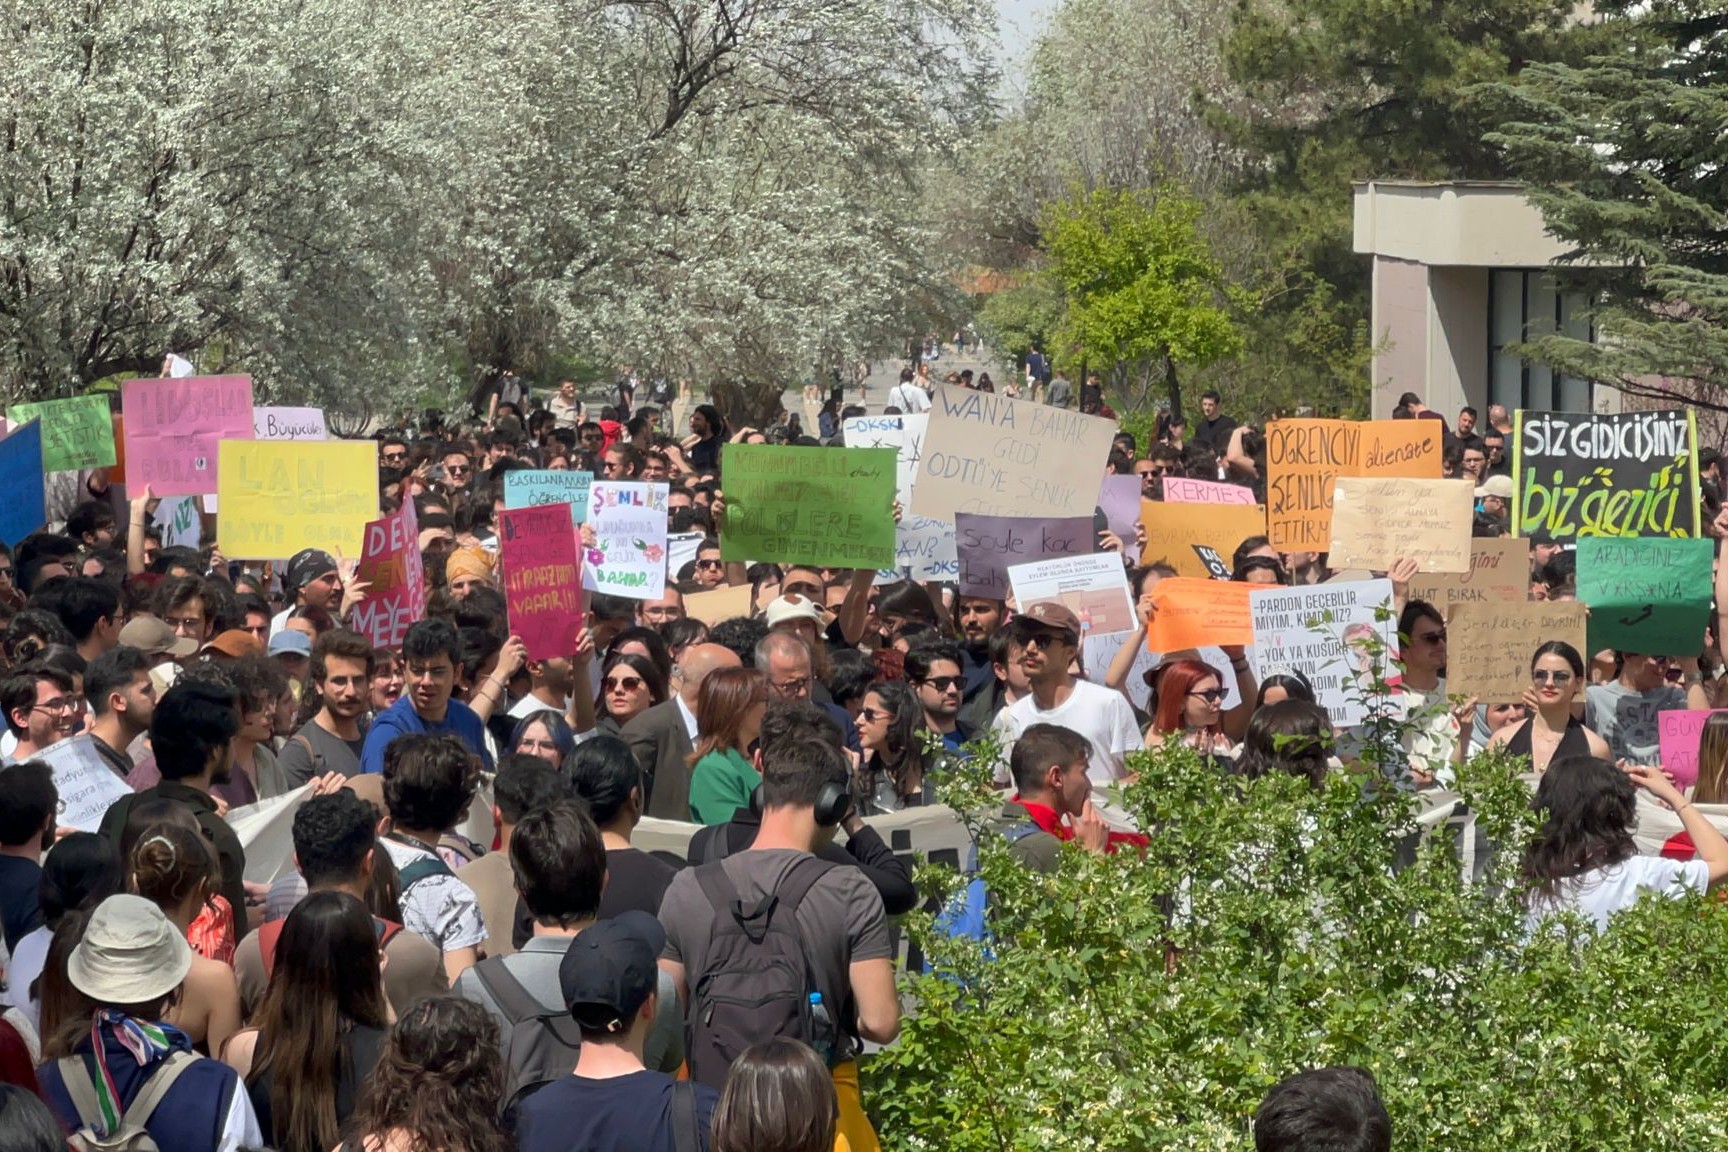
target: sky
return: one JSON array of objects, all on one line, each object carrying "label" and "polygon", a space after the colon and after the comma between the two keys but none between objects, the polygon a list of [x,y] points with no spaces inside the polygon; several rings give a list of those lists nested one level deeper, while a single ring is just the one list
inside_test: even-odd
[{"label": "sky", "polygon": [[1060,0],[997,0],[999,29],[1002,47],[1002,66],[1005,72],[1012,73],[1022,64],[1043,18],[1058,6]]}]

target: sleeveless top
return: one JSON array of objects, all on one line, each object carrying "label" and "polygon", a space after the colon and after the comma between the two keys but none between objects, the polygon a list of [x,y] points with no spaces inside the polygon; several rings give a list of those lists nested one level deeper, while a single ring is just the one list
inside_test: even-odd
[{"label": "sleeveless top", "polygon": [[[338,1124],[345,1124],[355,1108],[361,1087],[372,1072],[382,1052],[388,1033],[383,1029],[354,1025],[343,1035],[341,1072],[336,1087],[336,1108]],[[273,1075],[269,1068],[247,1082],[246,1089],[257,1116],[260,1128],[266,1140],[277,1144],[279,1138],[274,1131],[270,1097]]]},{"label": "sleeveless top", "polygon": [[[1550,764],[1556,759],[1569,756],[1589,756],[1590,750],[1582,722],[1575,717],[1568,717],[1567,725],[1550,760]],[[1520,726],[1506,744],[1508,752],[1514,755],[1532,756],[1532,766],[1534,767],[1531,730],[1533,726],[1534,716]]]}]

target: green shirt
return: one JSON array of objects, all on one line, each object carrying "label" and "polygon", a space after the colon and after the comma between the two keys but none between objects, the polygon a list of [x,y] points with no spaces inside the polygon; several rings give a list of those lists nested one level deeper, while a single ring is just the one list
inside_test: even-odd
[{"label": "green shirt", "polygon": [[735,749],[713,751],[705,755],[696,763],[691,781],[689,804],[693,819],[704,824],[721,824],[730,820],[738,808],[749,807],[751,794],[761,784],[761,777],[744,755]]}]

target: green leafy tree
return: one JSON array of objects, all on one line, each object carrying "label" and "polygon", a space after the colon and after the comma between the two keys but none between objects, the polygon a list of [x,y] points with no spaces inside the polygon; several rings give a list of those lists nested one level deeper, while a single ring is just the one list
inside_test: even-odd
[{"label": "green leafy tree", "polygon": [[979,312],[979,322],[992,350],[1020,365],[1033,346],[1049,348],[1052,334],[1062,319],[1063,309],[1061,297],[1044,278],[1032,278],[1023,283],[999,290],[987,296]]},{"label": "green leafy tree", "polygon": [[1198,231],[1199,202],[1167,184],[1156,194],[1102,188],[1073,194],[1048,206],[1042,228],[1051,281],[1064,293],[1064,313],[1056,333],[1057,349],[1071,358],[1116,371],[1119,392],[1134,410],[1146,403],[1154,374],[1163,382],[1173,411],[1182,411],[1180,368],[1203,367],[1235,353],[1242,341],[1226,305],[1221,270]]}]

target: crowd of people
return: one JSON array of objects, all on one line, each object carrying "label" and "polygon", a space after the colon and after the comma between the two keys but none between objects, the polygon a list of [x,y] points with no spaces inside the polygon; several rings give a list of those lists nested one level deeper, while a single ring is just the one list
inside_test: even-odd
[{"label": "crowd of people", "polygon": [[[725,445],[769,438],[695,405],[685,435],[629,387],[592,418],[568,383],[532,411],[526,388],[493,400],[483,424],[377,437],[383,512],[413,502],[430,591],[399,647],[378,647],[354,628],[368,589],[352,563],[313,549],[274,565],[161,542],[150,490],[127,494],[98,470],[56,486],[49,528],[1,551],[0,919],[6,951],[0,1069],[0,1123],[16,1149],[82,1146],[301,1152],[875,1149],[858,1071],[867,1046],[893,1043],[901,1022],[891,921],[919,904],[910,869],[868,818],[936,803],[938,785],[986,730],[1004,741],[999,831],[1025,867],[1050,870],[1070,852],[1134,852],[1147,833],[1107,821],[1094,796],[1133,773],[1133,752],[1189,745],[1229,774],[1292,773],[1321,788],[1333,774],[1365,770],[1300,672],[1257,678],[1241,645],[1163,654],[1137,694],[1128,681],[1171,565],[1102,530],[1099,549],[1121,553],[1140,622],[1109,667],[1085,667],[1082,621],[1057,600],[1021,604],[816,564],[746,564],[723,557]],[[1579,911],[1600,926],[1643,892],[1702,890],[1728,878],[1728,844],[1695,805],[1728,802],[1728,715],[1710,720],[1690,795],[1662,771],[1654,722],[1660,710],[1723,704],[1722,656],[1704,636],[1695,651],[1582,653],[1560,640],[1536,648],[1522,700],[1456,703],[1446,691],[1446,613],[1407,593],[1414,565],[1394,564],[1405,732],[1388,788],[1443,788],[1458,761],[1491,746],[1529,757],[1545,822],[1525,857],[1533,932],[1555,911]],[[509,626],[495,527],[506,473],[528,466],[669,483],[669,530],[702,533],[701,544],[652,600],[591,594],[584,627],[567,655],[534,660]],[[1172,412],[1149,445],[1120,434],[1107,466],[1159,502],[1167,476],[1199,477],[1264,491],[1264,436],[1205,393],[1193,428]],[[1389,1123],[1366,1073],[1306,1071],[1276,1088],[1253,1121],[1259,1149],[1390,1148]],[[1482,425],[1468,407],[1446,428],[1445,469],[1476,480],[1479,535],[1506,533],[1508,413],[1496,406]],[[61,827],[63,748],[83,745],[125,791],[92,830]],[[292,858],[268,884],[252,881],[235,812],[292,796]],[[1257,535],[1229,558],[1236,581],[1314,584],[1329,578],[1324,554],[1282,553]],[[1631,833],[1639,789],[1676,810],[1690,840],[1673,858],[1637,856]],[[1530,595],[1575,598],[1569,551],[1533,540]],[[1107,413],[1095,377],[1076,391],[1039,355],[1030,376],[1042,401]],[[704,621],[686,613],[687,596],[747,585],[748,612]],[[632,841],[645,818],[697,826],[684,853],[645,850]],[[929,406],[923,359],[889,396],[891,413]],[[834,403],[814,438],[783,426],[773,439],[810,446],[839,437]],[[1719,461],[1708,459],[1707,499],[1720,503]],[[1446,421],[1407,395],[1401,416]]]}]

